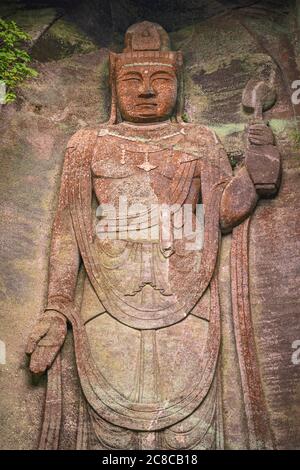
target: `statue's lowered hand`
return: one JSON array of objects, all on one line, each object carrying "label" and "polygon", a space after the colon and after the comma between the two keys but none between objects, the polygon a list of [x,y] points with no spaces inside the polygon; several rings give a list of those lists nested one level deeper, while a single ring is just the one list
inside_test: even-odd
[{"label": "statue's lowered hand", "polygon": [[53,310],[54,311],[47,311],[35,326],[29,338],[26,349],[26,354],[31,355],[30,362],[30,369],[32,373],[39,374],[45,372],[45,370],[51,366],[56,356],[63,344],[66,336],[67,330],[66,319],[59,313]]}]

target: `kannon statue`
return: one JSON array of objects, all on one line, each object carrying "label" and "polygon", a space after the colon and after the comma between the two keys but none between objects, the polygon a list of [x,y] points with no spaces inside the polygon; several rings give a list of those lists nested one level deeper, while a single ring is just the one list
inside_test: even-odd
[{"label": "kannon statue", "polygon": [[[221,341],[218,257],[222,233],[232,233],[231,270],[232,309],[237,354],[245,409],[248,448],[273,448],[273,443],[257,361],[249,301],[247,236],[250,217],[260,197],[271,197],[277,193],[280,175],[280,159],[271,129],[260,118],[247,127],[247,152],[245,163],[234,175],[226,153],[215,133],[207,127],[182,121],[183,103],[182,53],[171,51],[168,34],[157,23],[141,22],[130,27],[125,34],[125,47],[123,53],[110,53],[111,116],[108,122],[94,129],[80,129],[68,143],[64,162],[58,206],[54,223],[50,255],[48,296],[46,306],[31,334],[27,347],[32,373],[39,374],[48,370],[48,383],[43,423],[39,446],[42,450],[60,448],[64,401],[69,394],[62,391],[61,352],[69,325],[72,329],[79,384],[78,416],[76,420],[76,449],[221,449],[227,446],[224,442],[220,345]],[[199,223],[196,211],[199,203],[204,209],[204,224]],[[184,216],[184,208],[192,208],[190,219]],[[197,227],[201,231],[200,244],[197,240]]]}]

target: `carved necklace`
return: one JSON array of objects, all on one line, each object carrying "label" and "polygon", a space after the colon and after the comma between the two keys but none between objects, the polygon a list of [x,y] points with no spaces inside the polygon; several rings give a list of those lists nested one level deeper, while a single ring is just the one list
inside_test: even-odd
[{"label": "carved necklace", "polygon": [[148,143],[153,142],[153,141],[158,142],[165,139],[179,135],[185,135],[185,132],[183,128],[180,131],[169,134],[156,138],[147,138],[136,136],[127,136],[117,133],[119,132],[109,130],[107,129],[101,129],[98,134],[98,136],[104,136],[108,135],[112,136],[131,141],[138,142]]},{"label": "carved necklace", "polygon": [[[186,133],[182,127],[181,130],[177,132],[156,138],[147,138],[136,136],[125,136],[114,131],[106,129],[101,129],[98,134],[100,136],[104,136],[108,135],[120,138],[126,140],[139,143],[145,143],[158,142],[162,140],[167,139],[179,135],[183,135]],[[134,153],[144,153],[144,161],[141,165],[137,165],[137,167],[147,172],[157,168],[157,165],[152,165],[149,160],[149,153],[154,153],[158,151],[156,150],[151,152],[150,150],[144,151],[135,150]],[[121,156],[120,161],[121,165],[126,165],[126,151],[125,146],[121,143]]]},{"label": "carved necklace", "polygon": [[[149,153],[155,153],[158,151],[156,150],[152,152],[147,151],[143,152],[136,150],[135,149],[134,153],[143,153],[144,155],[144,161],[141,165],[137,165],[137,167],[147,172],[148,172],[158,167],[156,166],[158,165],[152,165],[149,160]],[[124,165],[127,163],[126,160],[126,151],[124,145],[121,145],[121,157],[120,162],[123,166]]]}]

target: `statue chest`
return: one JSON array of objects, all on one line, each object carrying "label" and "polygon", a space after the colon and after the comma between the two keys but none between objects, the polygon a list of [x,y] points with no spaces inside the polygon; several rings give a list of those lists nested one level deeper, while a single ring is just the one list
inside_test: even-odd
[{"label": "statue chest", "polygon": [[[101,145],[96,146],[91,165],[91,169],[93,181],[93,189],[99,203],[112,204],[118,205],[120,198],[126,198],[127,202],[131,204],[138,203],[147,204],[167,204],[171,202],[171,189],[177,179],[179,187],[185,177],[184,166],[182,162],[183,152],[175,150],[172,144],[159,145],[146,143],[126,142],[118,140],[118,141],[105,142]],[[189,192],[191,198],[197,202],[199,190],[199,179],[194,175],[191,179],[191,186]]]}]

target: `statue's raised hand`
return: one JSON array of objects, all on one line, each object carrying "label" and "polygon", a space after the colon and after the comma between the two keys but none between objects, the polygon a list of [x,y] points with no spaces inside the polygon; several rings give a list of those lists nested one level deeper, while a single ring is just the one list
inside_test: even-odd
[{"label": "statue's raised hand", "polygon": [[251,124],[248,128],[248,139],[250,143],[250,144],[255,145],[261,146],[266,145],[273,145],[274,143],[274,136],[272,130],[263,122],[259,123]]},{"label": "statue's raised hand", "polygon": [[53,310],[48,310],[39,320],[35,326],[29,338],[26,349],[27,354],[31,355],[30,364],[30,368],[31,372],[38,374],[42,373],[51,366],[56,356],[63,344],[66,336],[67,330],[66,319],[59,313]]}]

